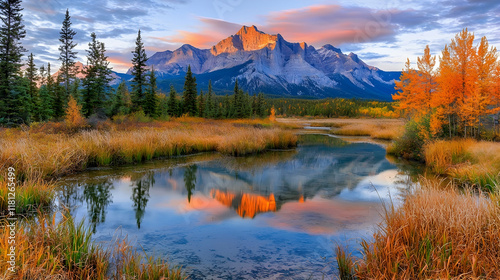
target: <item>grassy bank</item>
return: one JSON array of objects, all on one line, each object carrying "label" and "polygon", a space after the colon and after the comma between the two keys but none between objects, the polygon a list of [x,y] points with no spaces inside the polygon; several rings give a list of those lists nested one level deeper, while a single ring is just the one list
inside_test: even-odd
[{"label": "grassy bank", "polygon": [[224,154],[237,156],[264,151],[268,149],[284,149],[294,147],[296,143],[296,136],[291,132],[273,125],[222,121],[206,121],[198,119],[181,119],[176,121],[166,122],[149,126],[127,127],[112,125],[100,130],[83,131],[71,134],[61,133],[48,133],[35,129],[22,130],[16,129],[3,130],[0,134],[0,160],[6,166],[12,166],[16,168],[18,176],[23,179],[57,177],[84,169],[89,166],[104,166],[118,164],[141,162],[161,157],[168,157],[203,152],[216,151]]},{"label": "grassy bank", "polygon": [[[165,261],[145,256],[137,252],[129,246],[126,240],[117,240],[110,250],[95,244],[91,240],[92,231],[85,227],[83,222],[75,223],[72,218],[63,218],[61,222],[56,224],[54,219],[40,214],[36,220],[18,222],[15,231],[15,265],[16,271],[12,272],[8,270],[11,264],[5,261],[0,262],[1,279],[133,279],[170,280],[185,279],[179,268],[169,266]],[[0,250],[6,255],[10,251],[9,230],[1,230],[0,235]]]},{"label": "grassy bank", "polygon": [[371,242],[362,242],[363,259],[354,261],[340,250],[338,260],[344,274],[344,279],[448,279],[452,278],[465,279],[496,279],[500,277],[500,245],[498,241],[500,237],[500,200],[498,195],[479,195],[468,192],[464,194],[457,191],[455,186],[444,190],[429,186],[423,188],[408,196],[403,206],[398,209],[387,207],[385,213],[384,220]]},{"label": "grassy bank", "polygon": [[448,175],[456,179],[461,183],[469,184],[481,187],[486,190],[493,191],[496,186],[500,185],[500,143],[482,141],[478,141],[470,139],[462,139],[447,141],[441,140],[427,143],[424,147],[425,162],[435,173]]}]

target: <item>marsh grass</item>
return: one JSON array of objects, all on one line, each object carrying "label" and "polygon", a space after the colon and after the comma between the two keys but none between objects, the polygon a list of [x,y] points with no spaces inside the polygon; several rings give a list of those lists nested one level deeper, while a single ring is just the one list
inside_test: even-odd
[{"label": "marsh grass", "polygon": [[374,139],[387,140],[394,140],[402,134],[403,125],[397,122],[375,121],[370,120],[369,122],[364,122],[360,121],[359,123],[344,124],[337,129],[333,129],[332,132],[337,135],[350,136],[368,136]]},{"label": "marsh grass", "polygon": [[[15,191],[15,210],[16,214],[26,214],[30,212],[35,212],[39,209],[44,208],[48,208],[51,206],[54,195],[55,185],[51,182],[47,182],[39,179],[31,181],[27,181],[17,184]],[[0,215],[6,215],[8,210],[8,196],[9,191],[7,181],[0,177]]]},{"label": "marsh grass", "polygon": [[130,123],[113,126],[108,130],[99,130],[83,131],[73,134],[55,134],[31,131],[5,130],[0,133],[0,161],[4,162],[5,166],[15,166],[21,179],[31,179],[36,177],[53,178],[72,173],[84,169],[89,166],[103,166],[119,164],[127,164],[141,162],[161,157],[170,157],[195,153],[214,151],[229,155],[239,156],[254,153],[262,152],[268,149],[287,149],[295,146],[297,139],[293,132],[271,125],[266,128],[267,122],[263,122],[249,120],[241,121],[218,121],[193,118],[181,118],[171,122],[154,123],[147,127],[129,127]]},{"label": "marsh grass", "polygon": [[500,144],[494,142],[478,141],[470,139],[460,139],[448,141],[443,140],[427,143],[424,147],[424,152],[426,163],[433,171],[439,174],[445,174],[457,179],[461,183],[477,186],[489,191],[493,191],[500,182]]},{"label": "marsh grass", "polygon": [[[133,249],[124,238],[117,246],[104,249],[101,245],[97,245],[91,241],[92,232],[90,227],[86,227],[83,221],[77,223],[69,216],[56,223],[55,216],[48,216],[40,213],[35,220],[24,220],[17,223],[16,236],[16,272],[12,273],[7,270],[10,264],[1,261],[0,266],[2,279],[27,279],[31,280],[42,279],[158,279],[185,279],[178,268],[171,268],[165,261],[151,257],[144,257]],[[6,252],[12,244],[8,244],[9,231],[1,231],[0,236],[0,247],[2,252]]]},{"label": "marsh grass", "polygon": [[362,279],[498,279],[500,275],[500,224],[500,201],[498,193],[487,195],[470,191],[461,192],[454,186],[443,188],[434,187],[432,183],[427,184],[423,179],[423,187],[406,197],[405,203],[397,209],[391,205],[385,205],[384,220],[379,229],[375,234],[372,241],[362,241],[363,258],[356,261],[356,277]]}]

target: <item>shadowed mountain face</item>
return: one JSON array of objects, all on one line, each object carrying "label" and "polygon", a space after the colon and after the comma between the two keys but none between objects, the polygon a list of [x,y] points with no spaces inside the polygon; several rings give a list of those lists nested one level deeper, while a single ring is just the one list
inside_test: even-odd
[{"label": "shadowed mountain face", "polygon": [[394,92],[394,80],[399,78],[400,72],[386,72],[366,64],[353,53],[346,55],[341,50],[330,45],[326,45],[318,49],[305,43],[291,43],[285,40],[280,34],[270,35],[259,31],[255,26],[249,27],[244,26],[235,34],[221,41],[210,49],[199,49],[187,44],[174,51],[159,52],[150,57],[147,64],[155,69],[159,77],[159,84],[161,88],[166,88],[171,82],[175,85],[182,84],[182,80],[189,64],[197,78],[198,85],[204,88],[211,79],[215,89],[231,90],[237,78],[243,89],[251,93],[260,92],[277,95],[290,96],[329,97],[350,97],[389,100]]}]

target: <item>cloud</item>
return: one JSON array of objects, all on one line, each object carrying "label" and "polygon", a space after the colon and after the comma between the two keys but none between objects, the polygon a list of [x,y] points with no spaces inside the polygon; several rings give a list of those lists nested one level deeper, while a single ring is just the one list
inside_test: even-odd
[{"label": "cloud", "polygon": [[280,32],[284,37],[294,41],[304,41],[314,44],[320,45],[327,44],[340,45],[348,43],[356,43],[386,41],[394,40],[395,36],[400,29],[407,28],[413,28],[428,24],[434,20],[426,14],[413,10],[404,10],[392,9],[380,10],[363,7],[346,7],[338,5],[321,5],[319,6],[311,6],[304,8],[277,12],[273,13],[266,17],[267,21],[267,29],[274,33]]},{"label": "cloud", "polygon": [[190,31],[178,30],[174,36],[157,37],[151,38],[164,42],[176,45],[189,44],[199,48],[209,48],[211,47],[223,39],[235,33],[240,29],[242,25],[225,21],[223,20],[208,18],[198,17],[200,24],[198,31],[194,32]]},{"label": "cloud", "polygon": [[[380,10],[363,7],[346,7],[338,5],[321,5],[319,6],[309,6],[304,8],[274,12],[263,17],[263,23],[258,26],[260,30],[272,34],[280,33],[290,42],[306,42],[318,46],[326,44],[340,45],[351,43],[390,41],[394,39],[400,29],[423,28],[430,28],[436,19],[423,12],[414,10],[400,10],[394,9]],[[200,48],[209,48],[221,40],[237,32],[243,24],[239,24],[217,19],[205,18],[198,18],[200,23],[195,31],[178,30],[175,35],[167,37],[156,37],[155,39],[165,42],[180,44],[190,44]],[[252,21],[245,25],[254,25]]]}]

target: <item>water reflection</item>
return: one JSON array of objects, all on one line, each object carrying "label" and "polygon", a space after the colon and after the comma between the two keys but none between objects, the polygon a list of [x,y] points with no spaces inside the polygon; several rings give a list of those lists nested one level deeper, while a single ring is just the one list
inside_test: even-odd
[{"label": "water reflection", "polygon": [[83,192],[83,196],[85,200],[87,207],[88,214],[88,218],[91,224],[92,230],[95,234],[96,230],[96,226],[100,223],[105,222],[106,214],[106,209],[109,204],[112,203],[112,196],[111,191],[113,188],[113,184],[108,180],[100,183],[91,183],[85,186]]},{"label": "water reflection", "polygon": [[92,225],[98,240],[108,240],[119,227],[137,240],[147,253],[155,252],[187,266],[191,277],[197,279],[224,277],[228,279],[240,277],[253,279],[274,278],[285,270],[292,279],[307,279],[313,270],[320,271],[326,266],[324,259],[332,257],[330,238],[341,234],[349,235],[369,232],[379,220],[380,201],[390,194],[394,197],[404,189],[408,177],[400,172],[395,163],[388,161],[384,147],[366,143],[348,143],[337,138],[306,134],[300,138],[300,147],[293,151],[275,152],[246,157],[225,157],[215,154],[186,157],[139,166],[97,170],[70,178],[61,185],[60,204],[87,205],[77,209],[71,214],[86,218]]},{"label": "water reflection", "polygon": [[185,168],[184,177],[184,181],[185,187],[187,191],[188,202],[190,202],[193,191],[195,189],[196,185],[196,176],[197,166],[198,165],[194,164]]},{"label": "water reflection", "polygon": [[133,202],[133,208],[135,212],[135,216],[137,224],[137,228],[141,228],[141,222],[144,216],[146,208],[148,202],[150,197],[149,193],[150,189],[155,183],[154,172],[149,172],[144,176],[132,181],[132,194],[131,198]]}]

